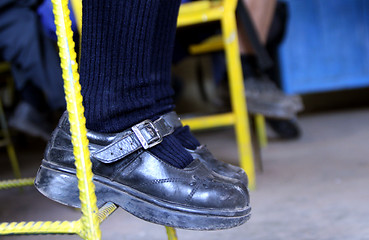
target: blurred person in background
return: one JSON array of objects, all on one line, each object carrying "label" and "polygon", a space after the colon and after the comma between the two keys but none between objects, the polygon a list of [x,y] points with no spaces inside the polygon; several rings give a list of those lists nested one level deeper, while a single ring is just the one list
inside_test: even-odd
[{"label": "blurred person in background", "polygon": [[19,94],[19,102],[9,120],[10,127],[36,137],[40,137],[46,141],[49,137],[53,127],[50,117],[51,113],[65,109],[65,104],[63,86],[59,58],[55,46],[55,42],[46,36],[37,13],[37,9],[42,2],[37,0],[0,0],[0,59],[10,63],[13,77],[16,89]]},{"label": "blurred person in background", "polygon": [[[279,68],[278,53],[278,49],[284,37],[288,15],[288,8],[286,3],[273,0],[242,0],[238,7],[237,11],[239,18],[239,40],[240,44],[241,62],[245,81],[245,87],[248,109],[251,114],[261,114],[265,116],[268,124],[280,138],[292,139],[300,136],[300,131],[297,123],[296,114],[304,109],[300,96],[291,96],[284,94],[281,89],[281,82]],[[271,57],[272,62],[262,61],[257,49],[258,45],[252,42],[252,38],[257,39],[261,45],[267,50],[267,54]],[[246,24],[245,17],[248,17],[255,30],[255,36],[250,36],[253,34],[245,34]]]},{"label": "blurred person in background", "polygon": [[[288,15],[288,9],[285,3],[274,0],[240,0],[237,9],[237,17],[238,21],[240,54],[244,80],[248,111],[252,114],[260,114],[265,116],[268,124],[278,137],[286,139],[292,139],[297,138],[300,134],[300,130],[297,124],[296,114],[303,109],[303,104],[299,96],[288,96],[281,89],[281,81],[279,72],[278,49],[284,37]],[[211,36],[219,34],[221,28],[218,22],[212,22],[201,25],[182,28],[178,29],[174,54],[174,65],[183,59],[190,55],[189,50],[190,45],[199,43]],[[227,99],[229,99],[227,77],[225,63],[225,58],[223,52],[212,53],[212,60],[214,81],[219,91],[220,100],[213,101],[221,108],[227,105]],[[180,92],[182,84],[178,82],[178,76],[174,82],[174,86],[179,86],[178,92]],[[188,0],[183,0],[182,3],[191,2]],[[203,99],[210,99],[206,95]]]}]

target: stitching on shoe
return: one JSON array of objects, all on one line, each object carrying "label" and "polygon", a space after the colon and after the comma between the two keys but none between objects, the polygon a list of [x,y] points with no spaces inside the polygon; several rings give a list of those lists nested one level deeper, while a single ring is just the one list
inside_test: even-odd
[{"label": "stitching on shoe", "polygon": [[202,182],[202,181],[200,182],[196,182],[196,184],[194,188],[192,190],[190,194],[189,194],[185,200],[185,202],[189,202],[192,198],[194,195],[198,190]]},{"label": "stitching on shoe", "polygon": [[161,179],[151,180],[150,182],[144,183],[142,183],[138,186],[143,186],[150,185],[166,183],[171,182],[188,182],[188,180],[183,178],[170,178],[166,179]]}]

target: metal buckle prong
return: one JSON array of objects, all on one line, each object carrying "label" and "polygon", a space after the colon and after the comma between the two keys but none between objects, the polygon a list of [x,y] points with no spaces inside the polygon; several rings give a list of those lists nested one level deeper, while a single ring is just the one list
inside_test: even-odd
[{"label": "metal buckle prong", "polygon": [[[152,147],[162,142],[162,137],[159,131],[155,126],[153,122],[149,120],[145,120],[135,125],[131,128],[133,132],[134,132],[141,144],[144,149],[147,149]],[[153,133],[155,133],[155,136],[148,141],[146,139],[142,133],[141,130],[145,128],[149,128],[153,130]]]}]

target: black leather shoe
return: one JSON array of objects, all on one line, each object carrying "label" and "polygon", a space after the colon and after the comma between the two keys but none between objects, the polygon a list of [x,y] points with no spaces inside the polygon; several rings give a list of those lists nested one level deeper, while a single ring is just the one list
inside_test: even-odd
[{"label": "black leather shoe", "polygon": [[248,187],[248,178],[245,172],[242,168],[226,163],[216,159],[212,154],[206,147],[205,145],[201,145],[194,150],[187,149],[187,151],[191,154],[194,159],[198,159],[207,167],[211,170],[223,176],[239,180],[243,183],[245,187]]},{"label": "black leather shoe", "polygon": [[[206,147],[205,145],[201,145],[194,150],[185,149],[190,153],[194,159],[199,159],[201,163],[203,163],[206,167],[215,172],[223,176],[239,180],[247,187],[248,185],[248,178],[245,172],[242,168],[226,163],[216,159]],[[183,126],[178,116],[175,112],[171,112],[164,115],[165,116],[165,120],[167,124],[174,128],[178,128]]]},{"label": "black leather shoe", "polygon": [[[167,115],[160,118],[154,122],[144,121],[123,132],[114,134],[104,134],[88,131],[89,147],[96,194],[98,208],[107,202],[113,202],[132,214],[147,221],[171,227],[200,230],[211,230],[231,228],[240,225],[250,218],[249,197],[247,189],[240,181],[222,176],[208,169],[198,160],[194,160],[190,165],[183,169],[176,168],[164,162],[153,155],[146,149],[154,145],[159,144],[162,138],[172,133],[174,129],[166,121]],[[47,197],[58,202],[74,207],[80,207],[78,187],[68,119],[66,112],[62,117],[47,146],[44,158],[37,174],[35,182],[36,188]]]}]

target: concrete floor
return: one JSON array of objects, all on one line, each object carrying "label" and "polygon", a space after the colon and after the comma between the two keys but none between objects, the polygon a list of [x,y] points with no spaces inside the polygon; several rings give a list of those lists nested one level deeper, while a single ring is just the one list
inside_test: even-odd
[{"label": "concrete floor", "polygon": [[[294,141],[285,141],[271,140],[269,145],[263,152],[264,172],[257,175],[257,189],[251,193],[253,212],[251,220],[242,226],[230,230],[203,232],[177,230],[179,240],[209,239],[236,240],[246,239],[251,240],[342,240],[346,239],[355,240],[369,239],[369,109],[363,109],[302,116],[300,122],[303,133],[302,139]],[[56,204],[40,195],[34,188],[30,187],[20,191],[16,189],[0,191],[0,221],[41,220],[73,220],[79,218],[79,213],[75,210]],[[112,240],[119,239],[149,239],[153,240],[166,239],[164,227],[142,221],[119,209],[102,224],[102,239]],[[232,128],[197,134],[202,143],[206,143],[218,158],[231,163],[237,163],[237,149]],[[17,148],[24,176],[34,176],[42,156],[43,144],[33,143],[26,148]],[[80,239],[75,236],[7,236],[1,239]],[[5,152],[1,150],[0,155],[0,173],[3,179],[11,176]]]}]

